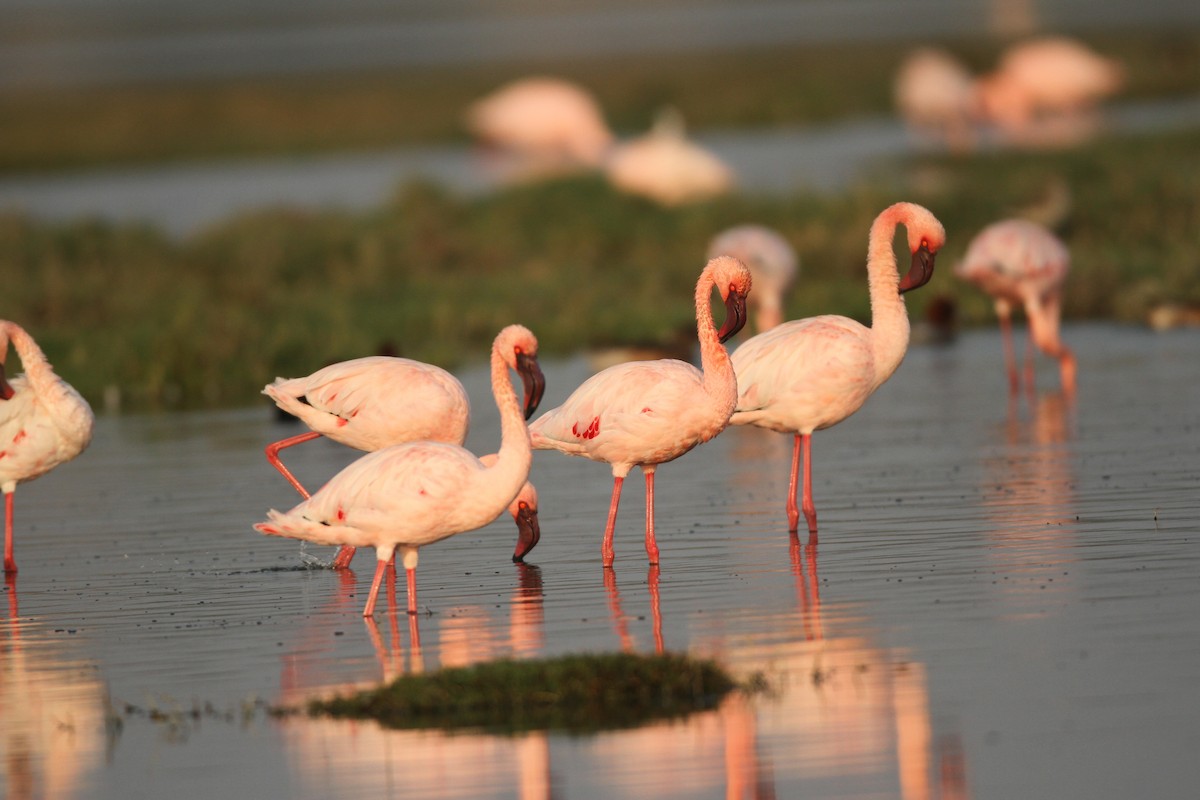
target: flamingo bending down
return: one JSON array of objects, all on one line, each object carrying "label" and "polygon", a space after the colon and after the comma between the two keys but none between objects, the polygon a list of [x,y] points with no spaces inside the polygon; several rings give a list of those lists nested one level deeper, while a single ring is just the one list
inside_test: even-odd
[{"label": "flamingo bending down", "polygon": [[750,301],[755,307],[757,332],[762,332],[778,325],[783,321],[783,297],[789,291],[797,273],[798,258],[792,245],[777,231],[762,225],[746,224],[726,229],[715,236],[709,245],[708,258],[729,255],[741,261],[751,270],[754,291]]},{"label": "flamingo bending down", "polygon": [[717,156],[686,137],[682,115],[672,109],[665,109],[659,116],[649,133],[614,147],[605,166],[607,177],[612,185],[624,192],[649,198],[664,206],[675,206],[713,198],[729,191],[735,183],[734,172]]},{"label": "flamingo bending down", "polygon": [[[311,430],[266,446],[267,458],[305,499],[311,495],[279,459],[279,450],[324,436],[353,448],[370,452],[398,443],[426,440],[463,446],[469,429],[470,403],[465,389],[455,377],[441,368],[405,358],[373,356],[332,364],[306,377],[289,379],[279,378],[263,390],[279,407],[301,419]],[[518,527],[518,540],[512,559],[519,562],[536,544],[540,536],[535,489],[529,484],[521,492],[526,507],[513,515]],[[525,375],[525,416],[530,417],[538,406],[545,386]],[[354,547],[341,547],[333,563],[334,569],[347,567],[354,556]]]},{"label": "flamingo bending down", "polygon": [[510,367],[522,375],[528,385],[543,386],[543,378],[536,358],[537,340],[527,328],[513,324],[499,332],[491,352],[492,389],[500,412],[502,444],[490,467],[459,445],[426,441],[408,442],[379,449],[350,464],[317,492],[285,514],[271,509],[267,521],[256,524],[254,529],[269,535],[286,536],[325,545],[373,546],[376,550],[377,566],[363,616],[372,617],[382,577],[398,547],[407,573],[408,613],[417,613],[415,570],[420,546],[489,524],[514,501],[528,477],[532,453],[523,413],[507,374]]},{"label": "flamingo bending down", "polygon": [[[700,277],[695,290],[695,305],[702,369],[673,359],[630,362],[610,367],[590,377],[560,406],[545,413],[529,427],[534,449],[551,449],[611,464],[614,483],[602,548],[603,566],[611,567],[614,559],[613,536],[622,483],[633,466],[640,466],[646,478],[646,515],[645,544],[650,563],[658,563],[659,553],[654,534],[654,476],[657,466],[680,456],[717,435],[726,425],[737,399],[736,379],[723,343],[745,325],[745,305],[752,279],[747,267],[732,257],[710,259]],[[714,286],[726,304],[727,316],[720,332],[716,331],[709,303]]]},{"label": "flamingo bending down", "polygon": [[[1020,384],[1012,340],[1011,317],[1013,303],[1022,305],[1028,320],[1031,342],[1048,355],[1058,360],[1063,391],[1069,397],[1074,395],[1076,384],[1076,363],[1074,355],[1061,340],[1059,331],[1062,285],[1069,270],[1070,256],[1066,246],[1044,227],[1026,220],[1010,219],[991,224],[972,240],[963,259],[954,269],[959,277],[974,283],[993,297],[1002,332],[1010,389],[1015,394]],[[1026,366],[1026,378],[1030,388],[1034,385],[1031,360]]]},{"label": "flamingo bending down", "polygon": [[[749,339],[732,354],[740,395],[730,424],[752,425],[795,435],[787,509],[790,533],[798,530],[800,509],[795,505],[800,459],[804,464],[802,508],[811,535],[816,535],[817,523],[811,483],[811,433],[833,426],[858,410],[872,393],[890,377],[902,361],[909,343],[910,325],[902,294],[925,284],[933,274],[934,257],[945,241],[944,227],[926,208],[910,203],[895,203],[877,216],[870,230],[867,268],[872,317],[871,328],[843,316],[827,315],[792,321]],[[904,224],[912,260],[909,272],[901,280],[892,243],[897,225]]]},{"label": "flamingo bending down", "polygon": [[[90,406],[76,390],[54,373],[43,352],[28,333],[16,323],[0,319],[0,489],[5,497],[5,542],[4,569],[7,574],[16,574],[17,568],[13,552],[13,495],[18,483],[34,479],[80,454],[90,442],[95,419]],[[20,358],[26,372],[7,381],[4,366],[10,342]]]}]

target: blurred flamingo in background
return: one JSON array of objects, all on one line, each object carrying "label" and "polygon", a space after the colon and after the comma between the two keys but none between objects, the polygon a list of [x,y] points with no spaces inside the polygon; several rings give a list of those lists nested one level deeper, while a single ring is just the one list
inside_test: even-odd
[{"label": "blurred flamingo in background", "polygon": [[979,79],[976,90],[983,114],[1013,140],[1035,140],[1045,132],[1054,137],[1063,136],[1055,127],[1039,129],[1038,123],[1067,123],[1065,136],[1078,138],[1077,129],[1098,102],[1116,93],[1124,83],[1124,70],[1118,62],[1095,53],[1080,42],[1064,37],[1045,37],[1018,43],[1007,50],[992,73]]},{"label": "blurred flamingo in background", "polygon": [[[13,497],[17,484],[34,479],[79,455],[90,443],[95,417],[89,405],[76,390],[56,374],[40,348],[29,334],[14,322],[0,320],[0,489],[5,497],[5,573],[11,575],[17,572],[13,546]],[[26,372],[7,381],[4,366],[10,342],[20,359]]]},{"label": "blurred flamingo in background", "polygon": [[[723,343],[738,332],[745,323],[745,304],[752,280],[748,268],[732,257],[710,259],[702,272],[695,289],[695,305],[702,371],[687,363],[671,359],[622,363],[591,376],[560,406],[545,413],[529,427],[534,449],[551,449],[611,464],[614,483],[602,548],[603,566],[610,567],[614,561],[613,536],[623,480],[634,466],[640,466],[646,478],[646,513],[645,546],[652,565],[660,560],[654,532],[654,475],[658,465],[673,460],[717,435],[726,425],[737,399],[736,379]],[[728,312],[720,332],[715,327],[710,306],[711,292],[716,287]]]},{"label": "blurred flamingo in background", "polygon": [[901,65],[894,83],[894,96],[897,107],[908,126],[916,133],[942,143],[953,151],[960,152],[972,149],[976,139],[974,127],[978,116],[978,105],[975,79],[963,64],[943,50],[925,47],[913,51]]},{"label": "blurred flamingo in background", "polygon": [[666,109],[659,115],[650,133],[616,146],[607,162],[606,170],[609,181],[621,191],[649,198],[665,206],[674,206],[711,198],[728,192],[735,183],[732,170],[709,151],[687,140],[682,116],[676,109]]},{"label": "blurred flamingo in background", "polygon": [[[740,395],[730,424],[747,424],[795,435],[786,510],[791,533],[797,531],[799,520],[796,498],[799,464],[803,457],[804,471],[802,508],[811,536],[817,533],[816,513],[812,495],[811,433],[837,424],[858,410],[872,393],[892,375],[902,361],[909,342],[910,324],[902,293],[923,286],[932,276],[935,256],[946,240],[943,226],[926,208],[910,203],[895,203],[877,216],[870,230],[867,268],[873,325],[869,328],[843,316],[827,315],[788,322],[748,340],[732,354]],[[904,224],[912,259],[910,271],[901,280],[892,246],[896,226]]]},{"label": "blurred flamingo in background", "polygon": [[525,417],[509,379],[508,369],[516,370],[539,398],[544,381],[537,359],[537,340],[527,328],[514,324],[503,329],[496,338],[491,353],[492,390],[500,413],[502,446],[490,467],[462,447],[447,443],[423,441],[398,444],[370,453],[348,466],[311,497],[286,513],[271,510],[268,521],[253,526],[262,533],[301,539],[315,543],[375,547],[377,566],[363,616],[372,616],[384,571],[398,548],[407,573],[408,613],[417,613],[415,570],[420,546],[489,524],[514,501],[527,479],[532,455]]},{"label": "blurred flamingo in background", "polygon": [[599,167],[612,145],[613,138],[598,104],[589,92],[572,82],[552,77],[529,77],[511,82],[472,104],[466,112],[467,127],[481,140],[511,154],[531,161],[530,167],[541,168],[571,166]]},{"label": "blurred flamingo in background", "polygon": [[[333,364],[305,377],[290,379],[278,378],[262,392],[273,399],[279,408],[299,418],[312,430],[266,446],[267,458],[305,499],[311,495],[279,459],[279,450],[323,436],[359,450],[371,452],[395,444],[413,441],[434,441],[463,446],[469,430],[470,405],[466,390],[456,378],[441,368],[405,358],[373,356]],[[526,505],[513,513],[518,527],[518,541],[512,559],[519,561],[535,546],[540,536],[535,488],[528,484],[522,489],[520,501]],[[536,410],[544,387],[525,374],[525,414],[527,419]],[[354,547],[343,546],[333,561],[334,569],[347,567],[354,556]]]},{"label": "blurred flamingo in background", "polygon": [[[1019,304],[1023,307],[1030,327],[1030,343],[1058,361],[1063,392],[1069,397],[1073,396],[1076,384],[1076,363],[1074,355],[1061,340],[1059,331],[1062,286],[1070,266],[1069,251],[1059,239],[1043,227],[1027,220],[1009,219],[989,225],[972,240],[963,259],[956,267],[956,275],[978,286],[993,297],[1002,332],[1010,389],[1016,394],[1020,384],[1012,339],[1011,324],[1012,305]],[[1027,359],[1026,376],[1029,388],[1033,388],[1032,359]]]},{"label": "blurred flamingo in background", "polygon": [[731,256],[741,261],[750,269],[754,290],[749,300],[756,310],[755,322],[758,333],[779,325],[783,320],[784,295],[790,290],[798,271],[798,259],[794,248],[780,233],[763,225],[745,224],[727,229],[717,234],[710,243],[707,255],[709,259],[724,255]]}]

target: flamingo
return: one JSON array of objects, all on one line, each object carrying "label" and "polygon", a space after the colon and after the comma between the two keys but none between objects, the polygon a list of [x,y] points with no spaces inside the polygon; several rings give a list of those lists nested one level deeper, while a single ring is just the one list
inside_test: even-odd
[{"label": "flamingo", "polygon": [[951,150],[959,152],[971,149],[975,140],[973,126],[977,112],[976,81],[967,68],[950,54],[938,49],[922,47],[910,54],[902,64],[895,80],[894,93],[896,106],[912,130],[944,142]]},{"label": "flamingo", "polygon": [[506,150],[538,160],[573,163],[598,168],[612,144],[613,138],[598,104],[589,92],[574,83],[553,77],[528,77],[511,82],[472,104],[466,114],[467,126],[475,135]]},{"label": "flamingo", "polygon": [[628,193],[646,197],[666,206],[675,206],[711,198],[727,192],[735,183],[733,171],[715,155],[686,138],[682,116],[674,109],[667,109],[659,115],[650,133],[616,147],[608,158],[606,170],[609,181],[617,188]]},{"label": "flamingo", "polygon": [[[1030,329],[1031,342],[1048,355],[1058,360],[1063,391],[1069,397],[1074,395],[1076,384],[1076,362],[1072,351],[1062,342],[1059,331],[1062,286],[1070,266],[1069,250],[1058,238],[1044,227],[1028,220],[1008,219],[988,225],[970,243],[963,259],[954,269],[958,276],[977,285],[992,297],[1001,327],[1010,389],[1015,395],[1020,384],[1013,347],[1011,325],[1012,305],[1023,305]],[[1032,362],[1028,361],[1026,369],[1028,386],[1033,387]]]},{"label": "flamingo", "polygon": [[[90,444],[95,416],[85,399],[71,386],[56,374],[40,348],[29,334],[14,322],[0,320],[0,489],[5,497],[5,543],[4,566],[5,574],[14,575],[18,571],[13,552],[13,512],[14,494],[17,484],[34,479],[79,455]],[[4,365],[10,342],[20,358],[26,372],[7,381]]]},{"label": "flamingo", "polygon": [[754,224],[745,224],[729,228],[717,234],[710,243],[708,253],[709,259],[722,255],[733,256],[747,265],[751,272],[754,289],[750,302],[756,307],[756,332],[763,332],[783,322],[783,297],[789,291],[797,273],[798,258],[793,247],[780,233],[766,226]]},{"label": "flamingo", "polygon": [[[405,358],[373,356],[332,364],[306,377],[290,379],[278,378],[262,392],[273,399],[279,408],[301,419],[312,430],[267,445],[266,457],[306,500],[310,494],[279,459],[279,450],[323,436],[359,450],[371,452],[393,444],[424,440],[464,445],[469,427],[470,405],[466,390],[456,378],[441,368]],[[513,516],[518,528],[518,540],[512,559],[519,562],[540,540],[536,489],[527,483],[514,505]],[[527,419],[536,409],[545,386],[534,382],[531,373],[525,376],[525,414]],[[334,569],[347,568],[356,550],[345,545],[334,558]]]},{"label": "flamingo", "polygon": [[[872,317],[871,328],[842,316],[826,315],[791,321],[746,340],[731,356],[740,393],[730,424],[752,425],[794,435],[787,510],[790,533],[796,533],[800,521],[796,501],[799,463],[804,462],[802,509],[811,535],[817,535],[817,517],[812,495],[811,433],[837,424],[858,410],[872,393],[894,373],[905,355],[911,329],[902,294],[925,284],[932,276],[935,256],[946,240],[943,226],[926,208],[910,203],[896,203],[879,214],[870,228],[867,268]],[[909,272],[901,280],[892,246],[896,226],[904,224],[912,260]]]},{"label": "flamingo", "polygon": [[[752,280],[748,267],[730,256],[711,259],[700,275],[695,292],[695,305],[702,369],[675,359],[629,362],[613,366],[590,377],[560,406],[545,413],[529,427],[534,449],[551,449],[611,464],[614,481],[608,518],[601,550],[604,567],[611,567],[614,560],[613,537],[622,483],[633,466],[640,466],[646,480],[646,512],[645,545],[651,565],[660,561],[654,530],[654,475],[658,465],[675,459],[717,435],[725,427],[736,402],[736,379],[723,343],[738,332],[746,321],[745,302]],[[709,304],[714,286],[726,304],[727,316],[719,333],[716,329]]]},{"label": "flamingo", "polygon": [[510,325],[498,333],[491,350],[491,382],[501,421],[501,447],[490,467],[461,446],[442,442],[419,441],[396,444],[370,453],[349,465],[307,500],[285,513],[271,509],[267,520],[253,526],[263,534],[292,537],[324,545],[374,546],[378,565],[362,616],[372,617],[383,574],[398,548],[407,574],[408,614],[417,614],[415,573],[419,547],[490,523],[512,503],[527,480],[532,456],[524,415],[508,376],[508,368],[519,372],[527,385],[542,386],[544,381],[536,357],[538,346],[535,336],[524,326]]}]

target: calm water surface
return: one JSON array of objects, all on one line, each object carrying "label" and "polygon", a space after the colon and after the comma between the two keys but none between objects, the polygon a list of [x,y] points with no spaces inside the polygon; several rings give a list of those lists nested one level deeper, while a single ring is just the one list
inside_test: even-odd
[{"label": "calm water surface", "polygon": [[[783,510],[790,445],[784,437],[734,429],[658,472],[661,571],[648,569],[641,543],[641,481],[626,486],[613,572],[599,565],[599,540],[611,484],[607,467],[553,453],[538,453],[532,474],[541,494],[543,540],[525,567],[508,563],[516,532],[509,519],[424,549],[418,573],[424,614],[413,622],[389,609],[370,623],[359,617],[374,562],[362,552],[352,575],[307,568],[298,544],[261,537],[249,528],[270,507],[289,507],[297,498],[261,456],[263,444],[295,431],[262,408],[232,412],[103,417],[86,455],[16,493],[18,579],[7,587],[0,648],[0,779],[5,797],[155,798],[183,792],[188,797],[632,797],[1063,798],[1194,797],[1200,780],[1200,358],[1200,334],[1088,325],[1065,331],[1079,357],[1080,395],[1074,408],[1062,400],[1047,364],[1036,396],[1008,400],[995,333],[969,332],[951,347],[915,347],[897,374],[853,420],[815,437],[815,491],[823,529],[819,544],[788,539]],[[382,730],[372,723],[266,718],[254,702],[288,703],[407,672],[504,656],[663,648],[717,657],[741,676],[762,670],[776,691],[675,722],[584,738],[536,732],[515,737]],[[287,452],[302,481],[318,483],[353,458],[344,448],[320,441]],[[470,444],[479,452],[495,450],[499,430],[482,369],[463,374],[476,408]],[[546,364],[549,408],[587,375],[581,359]]]}]

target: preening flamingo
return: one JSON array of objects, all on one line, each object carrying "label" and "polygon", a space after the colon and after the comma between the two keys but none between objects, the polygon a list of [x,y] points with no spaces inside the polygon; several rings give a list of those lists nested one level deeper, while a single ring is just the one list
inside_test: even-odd
[{"label": "preening flamingo", "polygon": [[574,164],[598,168],[612,144],[613,138],[597,102],[584,88],[565,80],[548,77],[529,77],[506,84],[470,106],[466,116],[468,128],[479,138],[504,150],[550,165]]},{"label": "preening flamingo", "polygon": [[749,300],[756,310],[755,324],[759,333],[774,327],[783,321],[784,296],[790,289],[797,273],[798,259],[794,248],[780,233],[763,225],[745,224],[727,229],[717,234],[711,241],[708,251],[709,260],[725,254],[741,260],[750,270],[755,291]]},{"label": "preening flamingo", "polygon": [[[622,483],[633,466],[640,466],[646,478],[646,513],[645,546],[651,564],[658,563],[659,553],[654,534],[654,477],[657,466],[680,456],[717,435],[726,425],[737,399],[736,379],[723,343],[738,332],[746,322],[745,302],[753,280],[747,267],[732,257],[710,259],[700,276],[695,292],[695,305],[702,371],[690,364],[672,359],[630,362],[610,367],[590,377],[560,406],[545,413],[529,427],[534,449],[551,449],[611,464],[614,483],[602,548],[603,566],[610,567],[614,561],[613,537]],[[715,327],[709,303],[714,286],[725,303],[727,316],[719,332]]]},{"label": "preening flamingo", "polygon": [[[470,405],[466,390],[456,378],[441,368],[410,359],[374,355],[330,365],[306,377],[290,379],[278,378],[263,390],[279,407],[301,419],[311,430],[266,446],[267,458],[306,499],[310,494],[279,459],[279,450],[324,436],[359,450],[374,451],[398,443],[426,440],[463,446],[469,429]],[[522,491],[523,508],[513,514],[518,527],[518,541],[512,558],[519,562],[540,539],[535,489],[529,484]],[[525,415],[527,419],[538,407],[544,386],[525,374]],[[334,569],[348,566],[354,554],[354,547],[343,547],[334,559]]]},{"label": "preening flamingo", "polygon": [[649,198],[664,206],[674,206],[715,197],[729,191],[735,183],[733,171],[715,155],[686,138],[682,116],[671,108],[661,114],[648,134],[616,146],[607,161],[606,170],[609,181],[621,191]]},{"label": "preening flamingo", "polygon": [[382,577],[397,548],[407,573],[408,613],[417,613],[415,572],[419,547],[490,523],[514,501],[527,479],[532,455],[524,414],[509,379],[508,369],[515,369],[529,385],[540,387],[544,382],[536,358],[538,341],[527,328],[514,324],[503,329],[496,338],[491,353],[491,382],[501,421],[501,447],[490,467],[459,445],[425,441],[401,443],[372,452],[349,465],[313,495],[286,513],[270,510],[267,521],[256,524],[255,529],[268,535],[285,536],[325,545],[374,546],[378,563],[363,616],[372,616]]},{"label": "preening flamingo", "polygon": [[[1010,390],[1017,393],[1020,383],[1012,340],[1011,323],[1012,306],[1017,303],[1023,307],[1028,320],[1031,342],[1048,355],[1058,360],[1063,391],[1068,397],[1073,396],[1076,385],[1076,362],[1073,353],[1060,339],[1061,292],[1070,264],[1069,251],[1059,239],[1042,226],[1026,220],[1010,219],[991,224],[972,240],[963,259],[954,269],[958,276],[977,285],[992,297],[1001,325]],[[1033,386],[1032,360],[1026,364],[1026,376],[1029,387]]]},{"label": "preening flamingo", "polygon": [[[800,508],[795,504],[800,460],[804,465],[802,508],[811,535],[817,534],[817,519],[812,494],[811,433],[833,426],[858,410],[872,393],[892,375],[902,361],[909,342],[910,324],[902,293],[923,286],[932,276],[935,256],[946,240],[943,226],[926,208],[910,203],[895,203],[877,216],[870,230],[867,269],[872,318],[871,328],[842,316],[826,315],[788,322],[744,342],[732,355],[740,395],[730,424],[756,426],[794,435],[787,512],[790,532],[798,530]],[[907,241],[912,257],[911,268],[901,280],[892,243],[897,225],[907,228]]]},{"label": "preening flamingo", "polygon": [[[13,496],[18,483],[32,480],[79,455],[91,441],[94,419],[91,408],[79,393],[54,372],[43,352],[30,335],[16,323],[0,319],[0,489],[5,497],[5,573],[14,575],[17,571],[13,548]],[[7,381],[4,366],[10,342],[21,360],[26,372]]]}]

